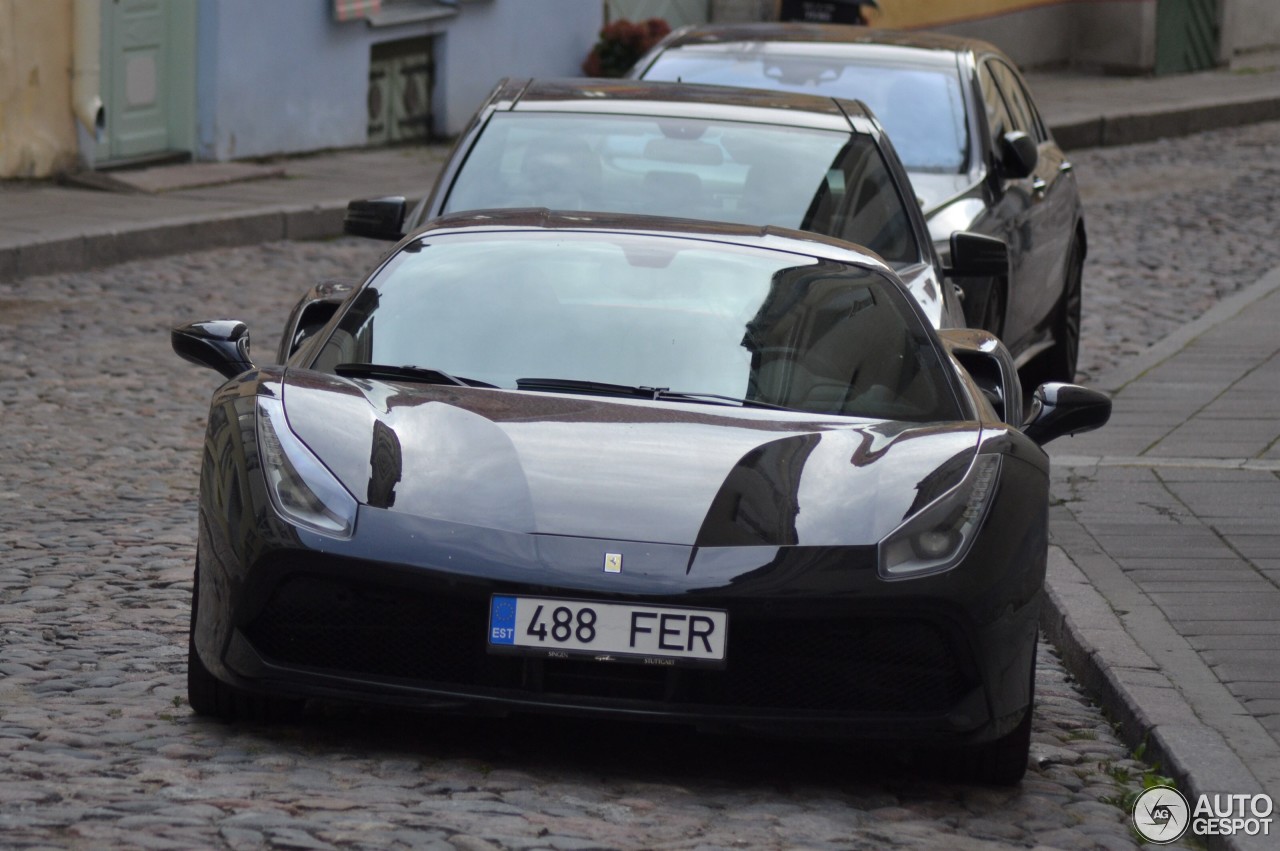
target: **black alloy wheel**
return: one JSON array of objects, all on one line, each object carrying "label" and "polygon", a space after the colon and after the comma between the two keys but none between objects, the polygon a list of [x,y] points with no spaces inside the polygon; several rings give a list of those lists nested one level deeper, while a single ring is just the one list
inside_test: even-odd
[{"label": "black alloy wheel", "polygon": [[1082,275],[1083,259],[1079,241],[1074,240],[1068,257],[1062,296],[1056,310],[1053,329],[1054,345],[1045,355],[1045,381],[1074,382],[1077,369],[1081,328],[1082,300]]}]

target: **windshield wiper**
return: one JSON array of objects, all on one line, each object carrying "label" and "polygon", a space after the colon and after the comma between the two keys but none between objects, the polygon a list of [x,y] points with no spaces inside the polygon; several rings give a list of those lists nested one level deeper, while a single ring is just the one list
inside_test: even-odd
[{"label": "windshield wiper", "polygon": [[496,385],[473,379],[457,377],[437,369],[412,365],[399,366],[364,363],[342,363],[333,368],[337,374],[344,377],[383,378],[412,381],[424,383],[489,388],[496,388]]},{"label": "windshield wiper", "polygon": [[717,400],[710,404],[736,404],[740,406],[785,410],[796,410],[784,406],[757,400],[734,397],[719,394],[687,391],[674,391],[664,387],[635,386],[585,380],[544,378],[519,378],[516,383],[519,390],[550,392],[564,392],[635,397],[654,400],[701,401]]},{"label": "windshield wiper", "polygon": [[545,378],[517,378],[516,385],[519,390],[550,392],[564,392],[621,396],[631,396],[652,399],[659,398],[658,393],[666,392],[667,388],[659,388],[616,384],[588,380]]}]

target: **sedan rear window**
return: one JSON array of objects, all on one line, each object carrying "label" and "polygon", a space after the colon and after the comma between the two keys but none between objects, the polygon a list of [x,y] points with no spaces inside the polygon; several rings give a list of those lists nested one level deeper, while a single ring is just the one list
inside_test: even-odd
[{"label": "sedan rear window", "polygon": [[969,156],[964,103],[958,74],[930,69],[862,63],[824,55],[780,55],[770,52],[736,52],[719,49],[684,48],[665,52],[644,72],[644,79],[755,88],[860,100],[867,105],[885,127],[903,164],[910,171],[953,174],[962,172]]},{"label": "sedan rear window", "polygon": [[663,216],[759,225],[770,224],[840,237],[871,249],[893,265],[920,262],[920,252],[902,199],[874,139],[867,135],[801,128],[686,118],[513,112],[492,116],[451,186],[442,211],[530,207]]}]

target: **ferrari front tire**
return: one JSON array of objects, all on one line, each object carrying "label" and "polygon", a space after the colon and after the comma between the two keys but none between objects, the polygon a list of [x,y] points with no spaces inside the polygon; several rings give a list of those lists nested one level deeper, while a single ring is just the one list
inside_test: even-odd
[{"label": "ferrari front tire", "polygon": [[987,743],[945,753],[942,763],[943,772],[948,779],[987,785],[1012,786],[1020,783],[1028,768],[1033,720],[1036,671],[1036,644],[1032,644],[1029,701],[1024,715],[1016,727],[1001,737]]},{"label": "ferrari front tire", "polygon": [[962,772],[971,781],[989,785],[1010,786],[1018,784],[1026,773],[1029,757],[1032,726],[1033,709],[1029,705],[1021,722],[1010,733],[989,743],[977,747],[963,754],[964,766]]},{"label": "ferrari front tire", "polygon": [[187,681],[188,703],[197,715],[215,718],[227,722],[243,721],[274,722],[296,720],[301,716],[303,701],[268,697],[247,692],[222,682],[211,673],[200,658],[194,641],[199,602],[199,571],[197,567],[193,591],[189,632]]}]

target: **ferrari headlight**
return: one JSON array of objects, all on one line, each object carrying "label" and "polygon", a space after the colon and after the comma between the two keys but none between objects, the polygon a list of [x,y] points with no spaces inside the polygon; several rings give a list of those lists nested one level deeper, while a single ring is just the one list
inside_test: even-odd
[{"label": "ferrari headlight", "polygon": [[280,515],[298,525],[330,536],[346,538],[353,532],[358,503],[325,466],[289,428],[282,403],[276,399],[258,397],[257,402],[257,425],[259,452],[265,479],[272,503]]},{"label": "ferrari headlight", "polygon": [[1001,455],[977,455],[962,481],[908,519],[879,544],[879,574],[886,579],[906,578],[944,571],[954,567],[965,557],[987,513],[997,486],[1001,462]]}]

